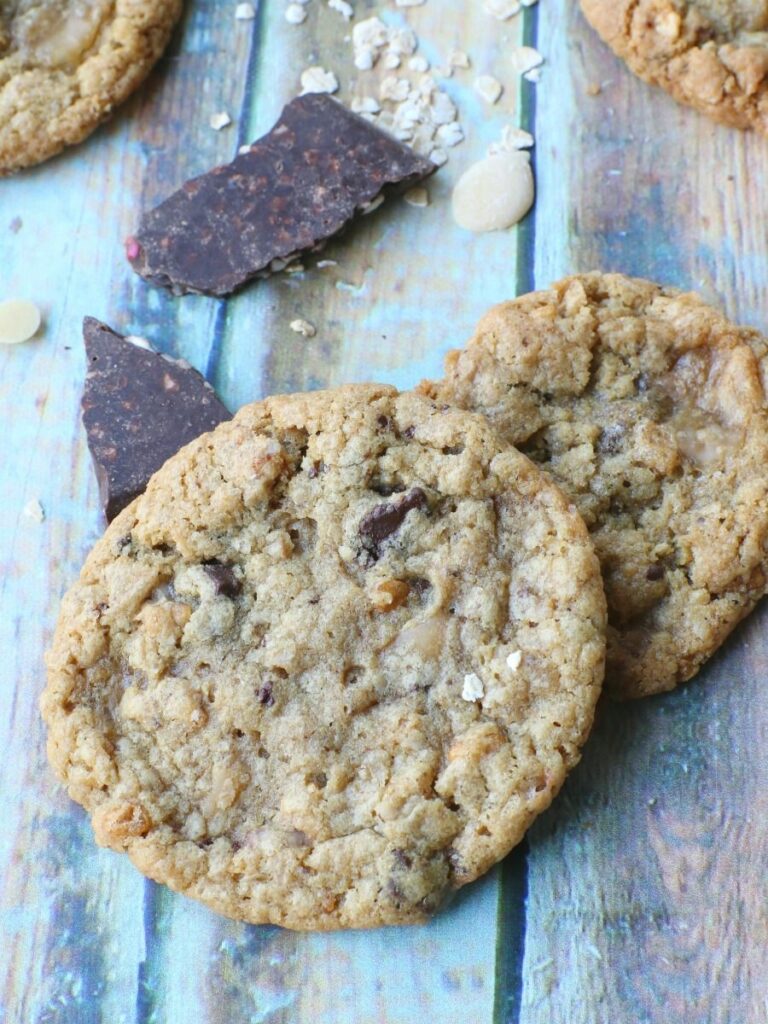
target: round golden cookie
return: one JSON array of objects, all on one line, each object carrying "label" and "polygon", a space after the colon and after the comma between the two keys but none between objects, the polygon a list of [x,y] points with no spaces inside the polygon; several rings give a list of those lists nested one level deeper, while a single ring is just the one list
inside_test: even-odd
[{"label": "round golden cookie", "polygon": [[126,852],[144,874],[235,918],[308,930],[421,921],[450,891],[476,878],[509,850],[558,791],[589,731],[603,673],[605,608],[597,560],[580,517],[547,477],[520,453],[502,444],[481,416],[439,408],[422,397],[372,385],[265,400],[183,449],[155,475],[146,491],[111,524],[64,601],[49,661],[49,682],[42,701],[52,764],[73,798],[89,809],[98,843]]},{"label": "round golden cookie", "polygon": [[716,120],[741,128],[753,128],[768,134],[768,4],[763,0],[581,0],[581,7],[588,21],[608,45],[641,78],[664,89],[680,102],[696,108]]},{"label": "round golden cookie", "polygon": [[43,161],[87,137],[145,78],[165,48],[182,8],[181,0],[1,0],[0,5],[0,176]]},{"label": "round golden cookie", "polygon": [[592,273],[565,279],[549,288],[501,305],[485,316],[465,351],[449,353],[444,381],[421,385],[434,399],[485,413],[502,435],[546,469],[575,503],[585,520],[601,562],[609,612],[606,690],[619,698],[635,698],[667,690],[692,676],[765,592],[768,549],[768,417],[764,379],[766,341],[755,331],[734,325],[698,297],[615,274]]}]

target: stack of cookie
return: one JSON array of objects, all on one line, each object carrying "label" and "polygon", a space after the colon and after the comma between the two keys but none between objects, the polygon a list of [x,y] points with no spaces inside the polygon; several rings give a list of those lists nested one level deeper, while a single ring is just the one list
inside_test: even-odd
[{"label": "stack of cookie", "polygon": [[63,603],[43,701],[52,763],[73,797],[91,812],[97,841],[128,854],[143,873],[238,919],[317,929],[419,921],[503,856],[554,797],[587,737],[601,687],[607,641],[609,690],[623,698],[659,692],[691,676],[764,592],[768,521],[768,438],[763,379],[766,343],[757,333],[733,326],[698,299],[621,277],[595,274],[571,278],[491,311],[465,351],[449,355],[446,378],[405,395],[376,384],[269,399],[246,408],[172,457],[106,531]]}]

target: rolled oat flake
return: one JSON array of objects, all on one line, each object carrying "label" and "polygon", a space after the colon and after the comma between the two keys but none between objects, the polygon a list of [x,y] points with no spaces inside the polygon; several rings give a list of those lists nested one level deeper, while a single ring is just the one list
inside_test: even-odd
[{"label": "rolled oat flake", "polygon": [[0,303],[0,344],[15,344],[24,342],[31,339],[39,330],[41,323],[41,313],[35,304],[27,300],[11,299]]}]

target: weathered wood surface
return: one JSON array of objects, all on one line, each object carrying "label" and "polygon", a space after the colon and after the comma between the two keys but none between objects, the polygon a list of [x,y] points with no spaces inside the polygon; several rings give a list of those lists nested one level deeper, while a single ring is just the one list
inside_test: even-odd
[{"label": "weathered wood surface", "polygon": [[[36,704],[43,680],[42,656],[61,595],[102,526],[77,408],[84,365],[78,323],[85,312],[147,338],[205,371],[231,408],[265,393],[375,378],[405,386],[439,372],[443,351],[462,342],[489,304],[565,273],[600,266],[698,288],[749,323],[763,323],[768,241],[760,204],[768,165],[768,142],[717,128],[633,79],[589,32],[572,0],[548,0],[500,27],[474,2],[431,0],[406,12],[433,64],[458,45],[470,53],[475,67],[446,83],[459,102],[468,138],[430,185],[433,203],[425,211],[398,204],[378,212],[322,254],[339,265],[266,281],[225,302],[191,296],[178,300],[145,286],[125,265],[120,247],[142,208],[269,128],[308,63],[336,69],[347,99],[355,86],[340,16],[313,0],[307,24],[297,29],[284,22],[284,0],[261,0],[255,22],[234,22],[232,7],[217,0],[189,0],[186,20],[166,60],[147,88],[86,145],[39,169],[0,183],[0,297],[27,295],[43,305],[48,323],[42,340],[0,352],[0,385],[5,435],[0,453],[0,794],[0,1024],[251,1024],[415,1024],[508,1024],[662,1021],[751,1024],[768,1019],[768,920],[763,880],[768,859],[765,679],[765,615],[755,615],[695,684],[678,693],[630,707],[606,708],[582,765],[558,802],[519,852],[426,928],[311,936],[231,923],[140,878],[125,859],[95,848],[86,818],[50,780]],[[523,89],[520,116],[537,137],[538,198],[534,213],[517,232],[474,238],[452,227],[447,203],[452,182],[515,115],[519,90],[508,88],[499,107],[488,108],[470,90],[474,73],[492,72],[512,85],[503,54],[525,34],[549,59],[540,87]],[[393,21],[405,17],[390,0],[356,0],[357,17],[380,7]],[[306,341],[287,328],[296,315],[314,321],[319,335]],[[209,114],[225,108],[236,122],[219,134],[208,128]],[[48,512],[41,526],[20,513],[34,496]],[[603,92],[593,99],[585,87],[599,81]]]},{"label": "weathered wood surface", "polygon": [[[531,1024],[592,1024],[596,1021],[707,1024],[763,1024],[768,1018],[768,903],[766,899],[768,763],[763,755],[767,733],[768,609],[762,607],[739,630],[692,684],[673,694],[627,706],[605,707],[583,759],[555,806],[531,833],[521,1022]],[[621,271],[700,291],[737,319],[765,328],[768,237],[761,199],[768,177],[768,141],[716,126],[633,78],[590,31],[572,0],[542,0],[538,12],[538,38],[558,76],[556,89],[539,89],[536,114],[538,197],[532,260],[537,287],[567,273],[598,268]],[[593,83],[602,86],[597,98],[586,93]]]}]

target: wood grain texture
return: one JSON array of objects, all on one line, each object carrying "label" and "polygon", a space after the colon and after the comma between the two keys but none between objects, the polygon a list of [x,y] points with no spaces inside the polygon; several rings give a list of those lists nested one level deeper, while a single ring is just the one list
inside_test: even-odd
[{"label": "wood grain texture", "polygon": [[[758,1024],[768,1019],[766,865],[768,833],[765,828],[768,772],[763,752],[768,726],[764,691],[768,674],[767,610],[763,607],[738,631],[695,681],[675,693],[628,706],[605,706],[583,760],[554,808],[530,833],[529,884],[521,1023],[534,1024],[686,1020],[690,1024]],[[538,39],[552,66],[560,70],[554,88],[540,90],[536,121],[539,194],[534,252],[535,282],[540,287],[570,271],[617,270],[700,291],[734,317],[765,328],[764,285],[768,271],[766,225],[756,212],[768,170],[768,142],[714,125],[631,76],[589,30],[571,0],[547,0],[538,11]],[[602,86],[598,97],[586,94],[591,84]]]},{"label": "wood grain texture", "polygon": [[[518,90],[510,87],[498,107],[486,108],[470,88],[475,70],[454,76],[445,86],[459,102],[470,138],[429,186],[434,202],[424,211],[396,202],[367,219],[322,255],[339,264],[264,281],[229,301],[190,296],[179,300],[146,286],[126,265],[121,248],[145,206],[155,203],[188,178],[232,157],[239,145],[265,132],[297,89],[300,70],[317,60],[338,71],[344,96],[373,87],[357,82],[341,16],[314,0],[307,25],[295,29],[284,20],[285,0],[261,0],[254,22],[235,22],[234,8],[213,0],[190,0],[181,30],[146,88],[88,143],[0,186],[0,297],[28,295],[43,306],[47,322],[42,339],[13,349],[0,347],[0,389],[6,435],[0,459],[0,651],[0,794],[5,812],[0,838],[0,1009],[0,1024],[221,1024],[225,1022],[405,1024],[432,1019],[448,1024],[489,1023],[509,1004],[504,989],[519,967],[507,929],[521,930],[516,882],[498,870],[462,895],[429,927],[315,936],[231,923],[141,878],[125,859],[95,847],[87,819],[51,781],[36,704],[44,674],[42,660],[61,596],[101,529],[94,479],[78,417],[84,364],[79,324],[84,313],[141,336],[206,372],[231,408],[267,393],[378,377],[405,386],[439,372],[444,350],[463,341],[486,306],[518,289],[517,233],[474,238],[454,228],[447,208],[452,183],[514,117]],[[504,76],[504,49],[521,38],[522,18],[500,28],[479,6],[452,2],[448,19],[442,2],[407,12],[431,61],[444,63],[454,45],[469,50],[477,70]],[[317,323],[318,336],[307,342],[287,328],[298,314]],[[47,513],[42,525],[21,514],[27,500],[38,497]],[[208,126],[209,116],[226,109],[235,123],[218,134]],[[406,18],[389,0],[381,0],[382,15],[395,25]],[[378,6],[357,0],[358,17]]]}]

